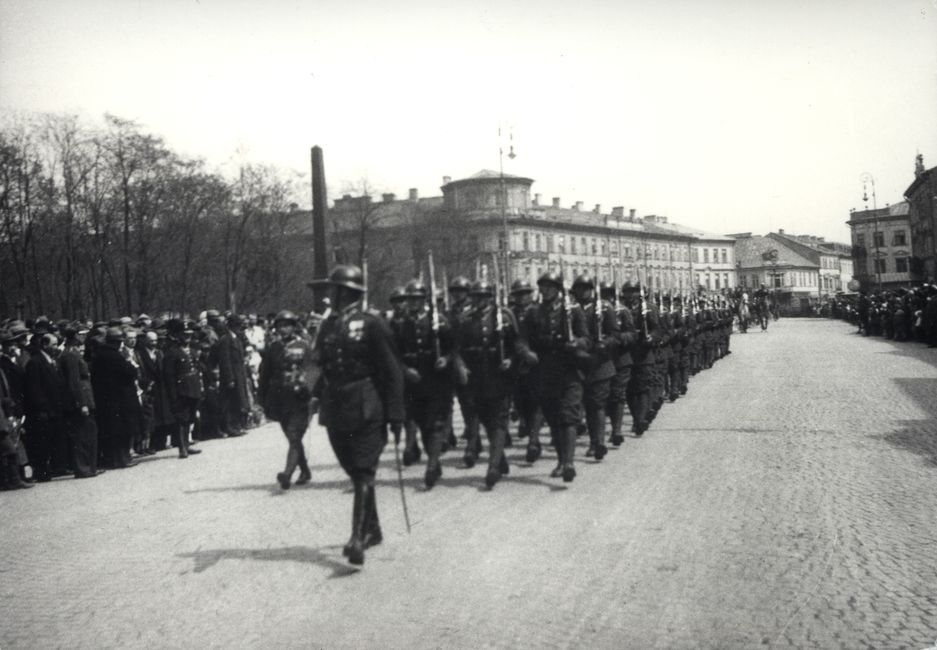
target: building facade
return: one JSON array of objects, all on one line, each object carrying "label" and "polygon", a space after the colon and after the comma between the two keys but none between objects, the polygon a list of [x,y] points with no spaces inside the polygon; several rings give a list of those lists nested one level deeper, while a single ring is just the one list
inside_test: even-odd
[{"label": "building facade", "polygon": [[810,235],[790,235],[779,229],[779,233],[769,233],[769,237],[792,248],[799,254],[817,265],[818,269],[818,287],[819,297],[823,300],[838,293],[844,293],[849,291],[850,283],[854,278],[854,267],[851,256],[852,252],[850,244],[827,242],[824,238]]},{"label": "building facade", "polygon": [[652,215],[640,217],[621,206],[604,212],[599,204],[587,210],[579,200],[564,208],[558,196],[545,203],[539,194],[530,195],[533,179],[485,170],[470,177],[456,180],[444,176],[441,197],[421,198],[411,189],[407,199],[397,200],[394,194],[384,194],[381,201],[347,195],[335,201],[328,220],[334,261],[357,262],[366,256],[378,299],[387,295],[392,287],[426,271],[424,260],[432,249],[440,281],[462,274],[472,277],[497,265],[506,281],[525,279],[533,284],[547,270],[561,272],[568,282],[583,272],[620,285],[626,281],[643,283],[648,289],[687,294],[701,286],[712,291],[735,287],[735,240],[669,223],[667,217]]},{"label": "building facade", "polygon": [[768,236],[759,236],[748,233],[735,234],[739,285],[750,291],[756,290],[763,285],[767,288],[773,300],[779,307],[779,312],[785,316],[807,315],[811,313],[811,306],[817,302],[820,270],[819,264],[798,252],[784,240],[778,240]]},{"label": "building facade", "polygon": [[925,282],[931,283],[937,280],[937,167],[925,170],[923,162],[923,156],[919,154],[916,159],[915,172],[915,179],[903,194],[909,205],[908,218],[911,236],[911,250],[912,256],[910,268],[911,278],[915,283]]},{"label": "building facade", "polygon": [[853,247],[852,256],[856,278],[862,291],[886,290],[909,285],[912,280],[913,251],[908,202],[901,202],[884,208],[856,211],[852,211],[846,224],[850,227]]}]

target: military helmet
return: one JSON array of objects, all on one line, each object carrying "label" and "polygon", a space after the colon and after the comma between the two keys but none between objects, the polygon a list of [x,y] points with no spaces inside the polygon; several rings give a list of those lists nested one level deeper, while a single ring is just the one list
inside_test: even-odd
[{"label": "military helmet", "polygon": [[615,285],[611,282],[604,280],[599,283],[600,295],[604,296],[613,297],[615,296]]},{"label": "military helmet", "polygon": [[573,283],[573,288],[579,287],[583,287],[591,289],[595,289],[595,283],[593,277],[587,273],[577,275]]},{"label": "military helmet", "polygon": [[484,280],[480,280],[472,283],[469,294],[475,296],[494,296],[495,291],[494,286],[489,282]]},{"label": "military helmet", "polygon": [[409,298],[416,297],[426,298],[427,290],[424,284],[419,279],[415,279],[408,282],[405,288],[405,297]]},{"label": "military helmet", "polygon": [[274,319],[274,326],[284,322],[295,324],[297,324],[299,320],[296,314],[289,310],[282,310],[277,313]]},{"label": "military helmet", "polygon": [[338,265],[333,270],[329,276],[328,281],[329,284],[340,286],[353,290],[362,292],[366,290],[365,287],[363,274],[360,268],[354,265]]},{"label": "military helmet", "polygon": [[538,286],[545,284],[551,284],[561,289],[563,288],[563,279],[561,275],[553,271],[547,271],[541,275],[537,282]]},{"label": "military helmet", "polygon": [[512,284],[510,292],[513,295],[523,293],[533,292],[533,288],[529,281],[522,279],[516,279]]},{"label": "military helmet", "polygon": [[390,296],[390,300],[391,304],[405,300],[406,296],[406,290],[404,286],[399,286],[394,288],[391,292]]},{"label": "military helmet", "polygon": [[638,282],[633,283],[630,281],[626,281],[622,286],[622,293],[632,293],[640,291],[640,283]]},{"label": "military helmet", "polygon": [[464,276],[460,275],[452,279],[449,283],[448,289],[450,292],[455,291],[470,291],[472,285],[468,279]]}]

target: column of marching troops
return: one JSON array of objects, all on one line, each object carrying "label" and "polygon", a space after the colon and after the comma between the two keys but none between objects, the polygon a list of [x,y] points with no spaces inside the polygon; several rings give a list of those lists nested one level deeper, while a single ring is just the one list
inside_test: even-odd
[{"label": "column of marching troops", "polygon": [[[404,442],[403,464],[412,465],[425,456],[424,486],[431,490],[443,476],[440,456],[460,446],[452,424],[455,401],[462,412],[463,467],[472,468],[485,452],[480,429],[485,431],[488,458],[483,482],[490,490],[511,470],[504,448],[514,444],[508,430],[513,411],[518,421],[517,438],[526,440],[526,462],[537,463],[549,443],[557,458],[551,476],[568,483],[576,478],[575,452],[578,435],[589,436],[587,456],[599,461],[624,442],[624,416],[628,411],[634,437],[645,435],[662,407],[686,394],[690,378],[728,354],[734,314],[727,301],[711,301],[696,295],[646,295],[640,284],[597,284],[589,274],[580,275],[567,287],[561,274],[547,272],[539,278],[536,289],[520,279],[507,288],[483,277],[471,282],[463,277],[454,278],[443,291],[436,291],[432,271],[430,287],[417,278],[392,292],[390,312],[382,313],[366,308],[365,277],[356,266],[339,266],[323,284],[329,287],[330,307],[310,344],[304,343],[282,385],[316,408],[340,463],[355,485],[351,537],[343,552],[353,564],[362,564],[366,548],[382,542],[374,495],[374,477],[389,427],[397,444]],[[287,488],[295,465],[277,478]],[[539,433],[545,422],[549,431],[548,443]]]},{"label": "column of marching troops", "polygon": [[549,445],[557,458],[551,476],[568,483],[576,478],[575,452],[579,435],[588,436],[588,456],[599,462],[623,443],[626,412],[634,437],[644,435],[665,403],[686,394],[690,378],[728,354],[734,314],[726,298],[658,293],[652,297],[638,284],[598,283],[589,274],[578,275],[568,287],[559,273],[545,272],[534,287],[520,279],[508,287],[484,274],[473,282],[459,276],[437,291],[430,261],[430,287],[417,278],[394,291],[386,314],[369,308],[362,269],[338,265],[328,278],[309,285],[328,290],[328,310],[308,323],[289,310],[274,317],[274,330],[253,345],[265,348],[255,390],[246,369],[244,322],[240,317],[206,313],[207,328],[177,317],[164,323],[138,322],[140,333],[125,322],[100,323],[91,333],[76,324],[36,327],[27,346],[23,323],[12,321],[0,333],[0,453],[5,487],[24,487],[26,454],[36,480],[46,481],[69,465],[77,478],[98,475],[98,463],[117,468],[132,466],[131,451],[144,456],[172,441],[182,458],[197,452],[188,439],[195,426],[200,438],[243,434],[253,396],[268,419],[278,422],[288,442],[285,469],[275,477],[283,488],[312,480],[302,441],[312,416],[317,412],[337,458],[354,485],[351,538],[343,550],[353,564],[362,564],[365,549],[382,541],[374,491],[375,473],[390,430],[397,446],[403,441],[403,465],[413,465],[426,456],[424,483],[429,490],[442,478],[441,456],[460,447],[452,422],[455,402],[461,410],[464,468],[473,468],[488,449],[484,483],[490,490],[511,470],[504,449],[515,444],[508,430],[513,413],[529,465],[538,462]]}]

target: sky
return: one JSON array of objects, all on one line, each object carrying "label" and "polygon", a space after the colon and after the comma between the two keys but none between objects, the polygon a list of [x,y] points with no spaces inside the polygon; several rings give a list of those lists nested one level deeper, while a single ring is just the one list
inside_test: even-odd
[{"label": "sky", "polygon": [[616,205],[716,233],[786,231],[849,241],[848,210],[863,208],[861,175],[872,174],[878,206],[900,201],[913,176],[915,155],[921,153],[928,168],[937,165],[937,0],[673,0],[669,2],[518,0],[447,2],[324,0],[0,0],[0,112],[73,112],[99,121],[105,112],[132,119],[179,151],[227,174],[245,161],[295,170],[308,181],[310,146],[323,147],[329,193],[334,199],[365,180],[375,191],[438,197],[443,176],[459,178],[499,166],[499,151],[511,133],[516,159],[503,158],[505,172],[535,179],[532,192],[609,211]]}]

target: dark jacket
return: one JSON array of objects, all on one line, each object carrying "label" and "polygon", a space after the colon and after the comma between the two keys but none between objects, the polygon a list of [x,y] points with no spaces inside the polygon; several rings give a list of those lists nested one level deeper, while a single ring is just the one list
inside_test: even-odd
[{"label": "dark jacket", "polygon": [[67,347],[57,361],[64,380],[64,406],[66,414],[78,413],[84,406],[92,413],[95,409],[95,404],[93,391],[90,379],[90,373],[88,365],[76,347]]},{"label": "dark jacket", "polygon": [[42,352],[38,352],[32,356],[26,365],[24,387],[24,406],[27,419],[43,420],[62,417],[65,411],[64,394],[64,382],[58,367],[54,361],[49,361]]},{"label": "dark jacket", "polygon": [[292,413],[307,409],[319,372],[314,353],[309,341],[297,336],[288,341],[278,340],[270,344],[264,352],[259,373],[258,400],[267,418],[278,421]]}]

